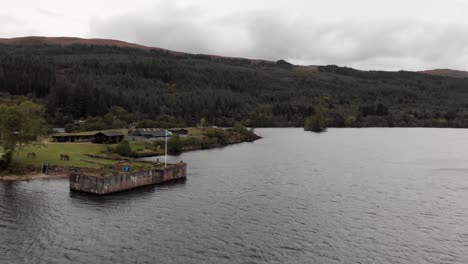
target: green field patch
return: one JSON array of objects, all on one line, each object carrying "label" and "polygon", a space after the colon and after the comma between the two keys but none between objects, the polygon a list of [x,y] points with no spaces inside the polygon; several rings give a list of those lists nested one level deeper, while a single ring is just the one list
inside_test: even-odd
[{"label": "green field patch", "polygon": [[[97,168],[101,167],[100,164],[115,164],[117,161],[106,159],[91,158],[85,154],[102,155],[106,150],[106,145],[89,143],[47,143],[39,147],[30,146],[26,147],[19,153],[14,153],[14,160],[24,165],[32,165],[39,166],[47,162],[53,166],[67,166],[82,167]],[[67,161],[59,159],[61,154],[67,154],[71,159]],[[34,152],[36,157],[34,158],[28,158],[26,154],[30,152]]]}]

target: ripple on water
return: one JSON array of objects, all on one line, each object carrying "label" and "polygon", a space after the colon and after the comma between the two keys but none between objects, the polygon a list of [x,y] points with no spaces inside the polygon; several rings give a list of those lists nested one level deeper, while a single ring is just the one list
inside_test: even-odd
[{"label": "ripple on water", "polygon": [[[61,180],[8,184],[0,183],[0,263],[155,263],[284,263],[468,263],[468,191],[465,162],[468,158],[466,148],[458,143],[461,139],[468,140],[464,131],[447,129],[402,129],[333,129],[322,135],[306,133],[300,129],[256,129],[265,138],[260,141],[215,150],[191,152],[169,159],[173,161],[183,160],[189,162],[189,178],[185,183],[146,188],[125,193],[101,197],[69,193],[67,181]],[[441,147],[448,148],[450,152],[440,152]],[[440,138],[444,138],[444,146],[440,146]]]}]

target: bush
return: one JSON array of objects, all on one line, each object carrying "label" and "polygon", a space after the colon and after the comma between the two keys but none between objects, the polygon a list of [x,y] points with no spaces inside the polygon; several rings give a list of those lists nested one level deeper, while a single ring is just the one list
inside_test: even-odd
[{"label": "bush", "polygon": [[73,131],[77,130],[77,127],[71,123],[67,124],[66,124],[64,128],[64,131],[67,133],[73,132]]},{"label": "bush", "polygon": [[205,135],[211,139],[215,139],[221,144],[225,144],[227,141],[226,136],[224,130],[220,129],[213,128],[209,128],[205,130]]},{"label": "bush", "polygon": [[10,164],[12,160],[13,155],[12,151],[8,150],[3,154],[0,154],[0,169],[6,169]]},{"label": "bush", "polygon": [[193,148],[201,148],[202,146],[202,140],[200,138],[196,137],[187,137],[182,140],[182,144],[184,147]]},{"label": "bush", "polygon": [[247,133],[248,131],[246,127],[239,123],[235,123],[235,125],[233,127],[233,131],[238,133],[242,135],[243,134]]},{"label": "bush", "polygon": [[201,119],[198,125],[196,126],[201,127],[208,127],[209,125],[205,118],[201,118]]},{"label": "bush", "polygon": [[236,123],[233,128],[233,131],[240,134],[243,139],[246,140],[250,140],[255,139],[255,137],[254,128],[249,129],[241,124],[240,123]]},{"label": "bush", "polygon": [[7,150],[4,155],[5,155],[6,164],[8,165],[12,162],[13,156],[13,152],[11,150]]},{"label": "bush", "polygon": [[345,126],[348,127],[355,127],[357,122],[357,120],[355,116],[350,115],[345,121]]},{"label": "bush", "polygon": [[7,165],[6,161],[3,156],[0,156],[0,170],[6,169]]},{"label": "bush", "polygon": [[212,148],[217,146],[218,142],[219,141],[215,138],[211,138],[205,137],[201,139],[201,148],[203,149],[207,149]]},{"label": "bush", "polygon": [[115,153],[116,153],[122,156],[130,156],[132,155],[132,151],[129,142],[126,140],[125,140],[121,142],[115,147]]},{"label": "bush", "polygon": [[321,111],[318,111],[305,120],[304,130],[309,131],[318,132],[318,133],[327,131],[327,122]]},{"label": "bush", "polygon": [[182,143],[178,134],[173,134],[169,140],[168,141],[168,152],[174,154],[179,154],[182,150]]}]

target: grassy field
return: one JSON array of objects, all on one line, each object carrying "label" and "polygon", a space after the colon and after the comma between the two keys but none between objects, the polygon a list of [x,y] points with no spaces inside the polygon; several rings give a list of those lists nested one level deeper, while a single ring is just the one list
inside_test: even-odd
[{"label": "grassy field", "polygon": [[[104,159],[91,158],[84,154],[104,155],[101,152],[106,150],[106,145],[87,143],[47,143],[42,147],[34,147],[30,146],[25,148],[22,152],[14,154],[14,160],[25,165],[41,165],[45,162],[49,162],[49,165],[69,166],[99,168],[101,164],[111,164],[116,163],[116,161]],[[27,152],[33,152],[37,155],[35,159],[27,159]],[[69,161],[60,160],[60,154],[65,154],[69,155],[70,159]]]},{"label": "grassy field", "polygon": [[185,128],[188,129],[190,137],[191,136],[201,136],[203,134],[204,130],[203,128],[193,127],[189,128]]},{"label": "grassy field", "polygon": [[[22,152],[14,154],[13,160],[23,165],[31,165],[40,166],[45,162],[49,162],[49,165],[66,166],[97,168],[101,167],[101,165],[113,164],[117,161],[106,159],[91,158],[85,154],[98,155],[106,155],[102,152],[106,150],[106,145],[89,143],[52,143],[48,137],[43,139],[42,140],[43,146],[39,147],[29,146],[24,148]],[[117,131],[123,133],[124,135],[128,134],[128,129],[111,129],[113,130],[92,131],[69,133],[59,133],[54,135],[93,135],[98,132],[109,131]],[[70,157],[70,161],[60,160],[60,154],[66,154]],[[32,152],[36,153],[36,158],[32,159],[27,159],[27,153]]]},{"label": "grassy field", "polygon": [[[23,165],[29,165],[40,166],[44,163],[48,162],[51,166],[69,166],[78,167],[99,168],[105,165],[114,164],[118,161],[108,159],[92,158],[86,155],[93,155],[106,156],[107,146],[114,147],[117,145],[110,145],[87,143],[51,143],[49,138],[42,139],[43,146],[38,147],[32,146],[25,147],[22,152],[14,154],[13,159],[16,163]],[[130,145],[132,152],[139,154],[160,155],[164,153],[164,141],[160,141],[158,145],[151,142],[143,141],[131,141]],[[188,128],[189,132],[189,137],[182,137],[180,141],[185,141],[189,139],[201,139],[205,138],[205,129],[199,128]],[[60,154],[66,154],[70,157],[70,161],[60,160]],[[35,152],[36,158],[27,158],[28,152]],[[92,132],[80,132],[75,134],[85,135],[97,133],[94,131]],[[127,135],[127,129],[117,130]],[[0,152],[2,152],[1,147]]]},{"label": "grassy field", "polygon": [[[106,156],[105,152],[107,145],[102,144],[84,143],[61,143],[45,142],[45,140],[42,147],[29,146],[25,147],[21,153],[14,153],[13,158],[14,161],[22,165],[29,165],[40,166],[45,162],[49,162],[49,165],[64,166],[99,168],[103,165],[113,164],[117,163],[117,161],[106,159],[93,158],[86,155],[87,154],[93,155]],[[147,148],[152,144],[144,141],[136,141],[134,142],[130,142],[131,149],[136,152],[143,153],[153,151]],[[60,160],[60,154],[66,154],[70,157],[70,161]],[[34,152],[36,156],[35,158],[27,158],[27,153]],[[0,154],[3,150],[0,147]],[[108,145],[112,147],[116,145]]]},{"label": "grassy field", "polygon": [[151,143],[144,141],[131,141],[129,142],[130,144],[131,150],[135,152],[139,152],[143,151],[151,146]]}]

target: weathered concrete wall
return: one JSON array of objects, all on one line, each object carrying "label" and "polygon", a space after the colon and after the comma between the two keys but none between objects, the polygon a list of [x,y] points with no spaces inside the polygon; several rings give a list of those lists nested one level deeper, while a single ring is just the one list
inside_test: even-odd
[{"label": "weathered concrete wall", "polygon": [[122,191],[144,186],[163,183],[175,180],[184,179],[186,178],[186,173],[187,163],[179,163],[170,166],[164,169],[157,169],[148,171],[131,173],[121,173],[117,175],[108,176],[104,177],[75,173],[70,174],[70,190],[77,191],[86,192],[101,195]]}]

